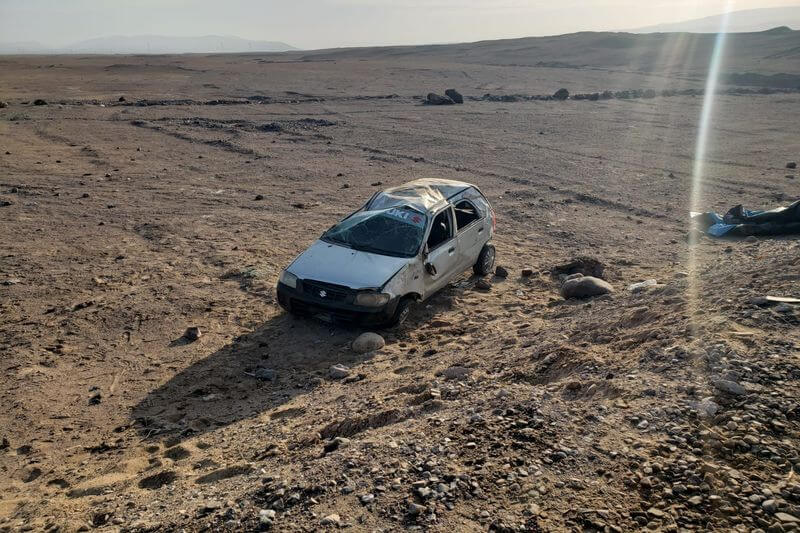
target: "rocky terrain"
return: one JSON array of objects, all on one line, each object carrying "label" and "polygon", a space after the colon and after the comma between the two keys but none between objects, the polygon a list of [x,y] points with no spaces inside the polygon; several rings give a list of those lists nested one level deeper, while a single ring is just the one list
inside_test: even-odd
[{"label": "rocky terrain", "polygon": [[[722,91],[716,97],[704,175],[691,179],[704,80],[628,71],[464,63],[445,57],[295,59],[257,54],[236,56],[80,57],[0,57],[0,263],[0,531],[499,531],[790,531],[800,529],[800,306],[765,300],[766,296],[800,297],[800,241],[795,237],[735,240],[687,239],[692,202],[708,210],[778,207],[800,197],[795,161],[800,157],[797,92]],[[499,274],[479,281],[466,272],[432,299],[417,306],[401,329],[378,332],[386,343],[373,351],[352,344],[365,331],[286,316],[276,304],[274,288],[280,270],[336,220],[354,210],[379,188],[426,176],[460,179],[479,185],[495,207]],[[577,272],[605,280],[614,291],[588,299],[563,299],[562,279]],[[572,95],[628,91],[630,98],[487,98],[483,95],[553,95],[562,87]],[[424,95],[452,88],[464,97],[461,105],[423,106]]]}]

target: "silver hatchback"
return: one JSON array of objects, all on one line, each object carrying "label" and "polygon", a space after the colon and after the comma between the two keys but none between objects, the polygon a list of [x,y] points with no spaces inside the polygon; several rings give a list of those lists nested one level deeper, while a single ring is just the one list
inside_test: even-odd
[{"label": "silver hatchback", "polygon": [[485,196],[472,184],[444,179],[421,179],[376,193],[364,206],[329,229],[282,272],[277,285],[278,302],[291,313],[315,316],[327,321],[339,321],[380,326],[392,326],[403,322],[408,316],[412,302],[425,300],[470,266],[478,276],[489,274],[494,267],[495,249],[490,243],[495,227],[494,213]]}]

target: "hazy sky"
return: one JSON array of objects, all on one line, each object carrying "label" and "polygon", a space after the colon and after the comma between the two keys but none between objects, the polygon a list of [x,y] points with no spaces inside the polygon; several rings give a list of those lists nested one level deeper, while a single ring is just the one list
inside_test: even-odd
[{"label": "hazy sky", "polygon": [[[49,46],[62,46],[88,38],[118,35],[156,34],[181,36],[230,35],[251,39],[284,41],[294,46],[307,49],[339,46],[457,42],[513,37],[557,34],[583,30],[619,30],[719,14],[725,10],[728,0],[362,0],[0,0],[0,41],[36,41]],[[733,2],[735,10],[795,5],[799,0],[737,0]]]}]

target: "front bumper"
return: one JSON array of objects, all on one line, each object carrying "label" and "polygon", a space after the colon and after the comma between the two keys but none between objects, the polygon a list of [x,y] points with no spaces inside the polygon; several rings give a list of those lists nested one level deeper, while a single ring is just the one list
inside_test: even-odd
[{"label": "front bumper", "polygon": [[292,288],[280,282],[277,285],[278,302],[284,309],[294,314],[313,316],[329,322],[365,325],[380,325],[388,323],[394,315],[400,298],[392,298],[386,305],[379,307],[366,307],[353,304],[354,292],[343,295],[337,295],[338,300],[334,301],[329,298],[321,297],[315,292],[304,290],[303,284],[305,280],[298,280],[296,288]]}]

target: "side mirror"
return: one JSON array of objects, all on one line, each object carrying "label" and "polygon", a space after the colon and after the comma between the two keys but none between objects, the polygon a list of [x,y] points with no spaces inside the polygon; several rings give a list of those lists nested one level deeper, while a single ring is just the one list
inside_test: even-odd
[{"label": "side mirror", "polygon": [[426,272],[432,276],[436,276],[437,272],[437,270],[434,264],[430,263],[425,263],[425,268]]}]

